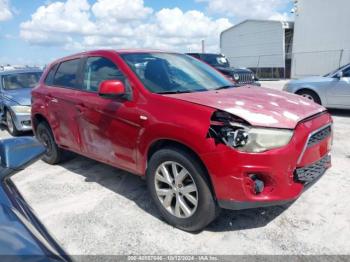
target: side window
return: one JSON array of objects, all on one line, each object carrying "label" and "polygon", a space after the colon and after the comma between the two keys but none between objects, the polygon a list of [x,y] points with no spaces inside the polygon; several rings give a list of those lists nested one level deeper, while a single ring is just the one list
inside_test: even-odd
[{"label": "side window", "polygon": [[191,56],[196,58],[199,59],[200,59],[200,55],[198,54],[192,53],[194,54],[190,54]]},{"label": "side window", "polygon": [[350,67],[349,67],[343,71],[343,77],[350,77]]},{"label": "side window", "polygon": [[52,66],[44,81],[45,85],[53,85],[54,76],[58,65],[57,64],[53,66]]},{"label": "side window", "polygon": [[83,89],[88,91],[97,92],[99,86],[102,81],[109,80],[120,80],[124,81],[126,79],[122,73],[114,63],[108,59],[101,57],[89,57],[86,62],[84,72],[83,85]]},{"label": "side window", "polygon": [[66,61],[60,64],[58,69],[54,77],[53,84],[53,85],[58,86],[73,88],[79,88],[78,85],[78,71],[80,60],[81,59],[76,59],[72,60]]}]

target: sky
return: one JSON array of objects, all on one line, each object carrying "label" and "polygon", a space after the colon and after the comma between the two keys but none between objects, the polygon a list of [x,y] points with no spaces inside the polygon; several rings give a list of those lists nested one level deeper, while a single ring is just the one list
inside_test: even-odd
[{"label": "sky", "polygon": [[291,11],[293,4],[291,0],[55,0],[0,0],[0,64],[44,65],[57,58],[82,51],[96,49],[146,48],[168,50],[183,52],[201,52],[201,40],[205,41],[206,51],[219,52],[219,36],[222,31],[246,19],[294,20]]}]

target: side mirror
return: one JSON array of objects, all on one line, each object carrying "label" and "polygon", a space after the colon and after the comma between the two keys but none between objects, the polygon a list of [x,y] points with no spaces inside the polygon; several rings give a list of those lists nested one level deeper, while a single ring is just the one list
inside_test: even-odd
[{"label": "side mirror", "polygon": [[336,78],[340,79],[343,78],[343,71],[338,71],[336,75]]},{"label": "side mirror", "polygon": [[107,98],[118,98],[122,97],[126,94],[126,90],[123,82],[119,80],[105,80],[100,84],[98,94],[99,92],[99,96]]},{"label": "side mirror", "polygon": [[44,146],[39,143],[35,138],[31,137],[21,137],[19,138],[15,138],[5,139],[0,141],[0,162],[1,166],[0,179],[4,178],[7,175],[18,172],[34,162],[40,158],[45,152]]}]

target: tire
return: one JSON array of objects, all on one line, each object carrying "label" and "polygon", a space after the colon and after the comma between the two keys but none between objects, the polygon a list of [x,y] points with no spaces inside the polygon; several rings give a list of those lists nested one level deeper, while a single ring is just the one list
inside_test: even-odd
[{"label": "tire", "polygon": [[46,149],[46,153],[43,155],[42,160],[47,163],[52,165],[60,163],[63,159],[63,157],[64,151],[60,148],[58,146],[55,141],[52,131],[48,124],[44,122],[42,122],[38,124],[36,131],[36,136],[39,141],[44,145]]},{"label": "tire", "polygon": [[12,115],[10,111],[8,110],[6,110],[6,123],[8,132],[13,136],[19,136],[21,133],[16,127],[15,123],[14,123]]},{"label": "tire", "polygon": [[[197,160],[191,154],[184,150],[176,148],[165,148],[154,153],[148,163],[147,176],[147,183],[149,191],[154,202],[161,214],[169,224],[186,231],[193,232],[202,230],[218,216],[220,210],[215,201],[209,186],[209,182],[204,175],[205,171]],[[178,174],[176,184],[174,177],[173,166],[175,166]],[[170,176],[169,180],[164,173],[163,168],[166,168]],[[172,186],[169,184],[172,179]],[[194,204],[196,199],[198,204]],[[168,192],[164,195],[162,194]]]},{"label": "tire", "polygon": [[321,105],[321,101],[319,97],[314,91],[308,90],[301,90],[297,92],[297,94],[306,98],[316,103]]}]

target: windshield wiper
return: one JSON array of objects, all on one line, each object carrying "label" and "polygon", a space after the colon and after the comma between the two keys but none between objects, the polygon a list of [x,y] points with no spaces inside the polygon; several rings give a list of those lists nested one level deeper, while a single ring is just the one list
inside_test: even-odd
[{"label": "windshield wiper", "polygon": [[227,86],[223,86],[213,89],[215,90],[228,89],[228,88],[237,87],[234,85],[225,85]]},{"label": "windshield wiper", "polygon": [[157,94],[175,94],[186,93],[190,93],[193,91],[187,90],[176,90],[172,91],[167,91],[161,92],[157,92]]}]

